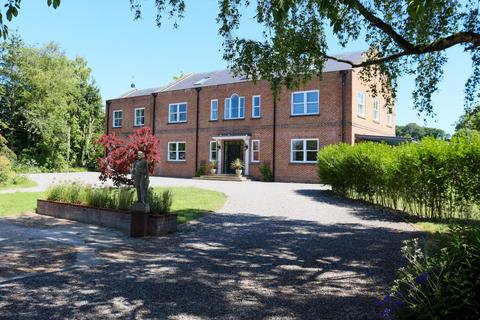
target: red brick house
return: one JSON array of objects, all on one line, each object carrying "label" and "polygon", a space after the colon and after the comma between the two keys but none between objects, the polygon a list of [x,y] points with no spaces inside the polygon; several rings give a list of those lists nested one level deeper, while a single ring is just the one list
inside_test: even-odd
[{"label": "red brick house", "polygon": [[[383,97],[372,98],[367,85],[361,82],[357,70],[353,70],[349,65],[329,60],[325,66],[322,80],[315,78],[301,88],[292,91],[283,89],[275,102],[267,81],[252,82],[247,79],[235,77],[227,70],[192,74],[165,86],[142,90],[134,89],[117,98],[107,101],[107,133],[127,135],[140,126],[149,126],[160,140],[161,160],[155,172],[159,176],[192,177],[200,166],[208,167],[210,160],[218,160],[218,173],[232,173],[229,163],[236,158],[242,159],[245,165],[244,173],[253,178],[261,178],[260,167],[264,162],[269,165],[276,181],[317,182],[318,178],[315,161],[318,150],[326,145],[343,142],[354,143],[358,137],[395,136],[395,109],[386,107]],[[361,58],[361,53],[354,53],[346,57],[357,61]]]}]

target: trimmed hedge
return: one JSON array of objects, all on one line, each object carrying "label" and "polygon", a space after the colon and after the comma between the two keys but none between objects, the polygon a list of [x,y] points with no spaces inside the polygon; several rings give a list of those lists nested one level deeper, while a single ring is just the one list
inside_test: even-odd
[{"label": "trimmed hedge", "polygon": [[480,203],[480,133],[471,131],[454,136],[450,142],[427,138],[418,143],[404,144],[396,147],[374,143],[361,143],[352,146],[345,144],[327,146],[318,153],[318,172],[322,183],[331,185],[334,192],[342,196],[366,201],[395,209],[404,211],[419,217],[432,218],[472,218],[472,214],[477,214]]}]

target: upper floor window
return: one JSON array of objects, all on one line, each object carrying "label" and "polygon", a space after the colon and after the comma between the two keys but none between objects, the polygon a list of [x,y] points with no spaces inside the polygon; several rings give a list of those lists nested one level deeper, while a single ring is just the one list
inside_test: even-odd
[{"label": "upper floor window", "polygon": [[168,160],[171,161],[185,161],[186,159],[186,142],[169,142],[168,145]]},{"label": "upper floor window", "polygon": [[358,92],[357,93],[357,115],[361,117],[365,117],[365,93],[360,91]]},{"label": "upper floor window", "polygon": [[117,110],[113,111],[113,127],[115,128],[122,127],[123,115],[123,111],[121,110]]},{"label": "upper floor window", "polygon": [[317,158],[318,148],[318,143],[319,143],[318,139],[291,139],[291,162],[296,163],[315,163]]},{"label": "upper floor window", "polygon": [[260,118],[261,116],[261,96],[259,95],[257,95],[252,97],[252,118]]},{"label": "upper floor window", "polygon": [[145,121],[145,109],[143,108],[136,108],[134,112],[135,112],[134,123],[135,126],[143,126]]},{"label": "upper floor window", "polygon": [[294,115],[308,115],[319,114],[319,90],[313,90],[311,91],[301,91],[292,93],[292,97],[291,114]]},{"label": "upper floor window", "polygon": [[211,101],[210,117],[211,118],[209,119],[213,121],[218,120],[218,100],[216,99],[212,100]]},{"label": "upper floor window", "polygon": [[217,160],[217,141],[210,141],[210,146],[209,159],[210,161]]},{"label": "upper floor window", "polygon": [[260,161],[259,157],[260,153],[260,141],[258,140],[252,140],[251,143],[251,161],[254,162],[258,162]]},{"label": "upper floor window", "polygon": [[373,120],[378,122],[380,119],[380,112],[379,103],[378,99],[374,99],[373,104]]},{"label": "upper floor window", "polygon": [[173,104],[169,104],[169,118],[168,122],[171,123],[177,123],[186,122],[187,120],[187,103],[177,103]]},{"label": "upper floor window", "polygon": [[388,107],[387,110],[387,124],[390,126],[392,126],[393,120],[393,109],[390,107]]},{"label": "upper floor window", "polygon": [[244,119],[245,101],[244,97],[240,97],[236,94],[233,94],[230,98],[226,98],[225,101],[224,115],[224,119]]}]

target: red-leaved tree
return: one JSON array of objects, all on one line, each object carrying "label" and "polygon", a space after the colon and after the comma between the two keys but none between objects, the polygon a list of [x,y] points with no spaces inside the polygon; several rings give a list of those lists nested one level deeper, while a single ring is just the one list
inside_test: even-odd
[{"label": "red-leaved tree", "polygon": [[116,136],[115,134],[103,135],[97,142],[105,148],[106,152],[106,156],[98,159],[98,163],[101,173],[100,180],[105,181],[111,178],[115,186],[126,185],[133,185],[133,180],[127,177],[131,171],[132,165],[136,158],[138,151],[144,152],[145,158],[149,165],[149,171],[152,175],[156,164],[160,159],[158,147],[159,143],[159,139],[151,134],[150,128],[142,128],[133,132],[133,134],[129,135],[126,140]]}]

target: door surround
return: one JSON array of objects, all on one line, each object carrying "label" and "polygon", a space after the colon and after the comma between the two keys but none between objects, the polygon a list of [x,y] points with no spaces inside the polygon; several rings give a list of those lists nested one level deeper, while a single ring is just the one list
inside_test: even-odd
[{"label": "door surround", "polygon": [[223,143],[224,141],[235,140],[240,140],[244,142],[243,152],[244,171],[244,175],[249,175],[249,153],[250,141],[251,137],[248,133],[244,135],[221,135],[212,137],[213,140],[216,141],[219,148],[217,155],[218,169],[218,174],[221,174],[225,172],[223,165],[223,155],[224,157]]}]

